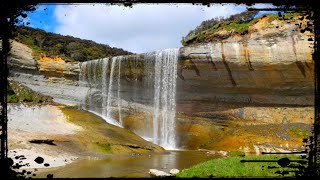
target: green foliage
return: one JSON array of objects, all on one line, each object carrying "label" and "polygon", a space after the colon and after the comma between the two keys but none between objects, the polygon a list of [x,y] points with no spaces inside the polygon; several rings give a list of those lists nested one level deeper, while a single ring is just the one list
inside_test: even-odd
[{"label": "green foliage", "polygon": [[[182,178],[186,178],[199,177],[203,178],[212,177],[283,177],[283,176],[275,173],[276,171],[291,170],[293,169],[289,168],[281,167],[275,162],[251,162],[241,163],[240,160],[279,160],[280,158],[287,157],[291,160],[297,159],[302,160],[299,156],[292,155],[288,156],[283,155],[283,156],[277,155],[279,156],[271,156],[265,155],[267,156],[257,156],[235,157],[230,157],[215,159],[196,165],[190,168],[186,169],[181,172],[177,174],[177,177]],[[288,177],[294,177],[295,175],[294,173],[290,173],[284,176]],[[267,166],[276,166],[280,168],[268,169]],[[295,162],[291,164],[296,164]]]},{"label": "green foliage", "polygon": [[287,12],[281,15],[282,16],[278,19],[285,19],[283,20],[288,19],[293,19],[293,18],[298,16],[303,15],[303,13],[292,11],[294,12]]},{"label": "green foliage", "polygon": [[[189,32],[187,36],[182,38],[181,42],[184,46],[196,43],[202,43],[225,39],[232,35],[234,33],[243,34],[247,34],[249,26],[257,22],[260,18],[268,16],[269,17],[268,21],[271,22],[277,19],[282,20],[291,19],[300,14],[295,12],[296,13],[289,12],[282,14],[280,18],[277,14],[265,14],[259,17],[255,18],[254,17],[257,13],[257,11],[245,11],[245,12],[231,16],[227,19],[221,18],[216,18],[206,21],[202,22],[196,29]],[[229,33],[223,36],[215,33],[222,30],[227,30]]]},{"label": "green foliage", "polygon": [[248,28],[251,23],[252,22],[247,22],[239,24],[233,23],[233,22],[229,24],[224,27],[224,29],[229,31],[233,30],[238,33],[241,34],[245,33],[248,29]]},{"label": "green foliage", "polygon": [[101,151],[105,153],[110,153],[111,149],[112,148],[110,144],[105,145],[101,144],[98,142],[97,141],[96,145],[100,151]]},{"label": "green foliage", "polygon": [[29,47],[33,49],[33,56],[38,59],[39,59],[41,55],[43,52],[43,51],[39,46],[35,45],[35,43],[33,39],[31,38],[33,37],[27,36],[20,36],[20,38],[22,39],[18,40],[24,44],[28,45]]},{"label": "green foliage", "polygon": [[47,102],[51,102],[52,98],[35,92],[28,88],[14,81],[9,81],[7,88],[7,102],[9,103],[28,102],[40,103]]},{"label": "green foliage", "polygon": [[114,48],[107,45],[99,44],[92,41],[79,39],[74,37],[68,36],[64,36],[52,33],[49,33],[42,30],[23,26],[17,27],[16,35],[15,39],[20,42],[27,45],[32,48],[34,53],[33,56],[38,60],[42,55],[51,56],[57,56],[61,57],[66,61],[80,61],[80,62],[112,56],[133,54],[129,52],[119,48]]},{"label": "green foliage", "polygon": [[309,131],[305,129],[302,129],[298,127],[290,129],[289,128],[288,134],[289,132],[290,136],[300,138],[308,138],[309,136]]},{"label": "green foliage", "polygon": [[[246,11],[235,15],[233,15],[226,19],[222,17],[214,18],[203,22],[193,30],[190,31],[186,37],[183,37],[182,41],[181,41],[183,45],[187,45],[195,39],[200,42],[204,41],[205,38],[204,35],[208,35],[208,33],[214,33],[218,30],[223,29],[224,25],[225,26],[230,29],[225,29],[229,31],[232,26],[228,26],[230,23],[235,25],[233,25],[233,26],[237,32],[241,32],[242,33],[246,31],[247,29],[247,22],[251,21],[258,12],[259,11]],[[240,23],[240,26],[235,26]]]},{"label": "green foliage", "polygon": [[277,19],[279,19],[279,16],[275,14],[269,14],[268,17],[269,17],[268,21],[269,23]]}]

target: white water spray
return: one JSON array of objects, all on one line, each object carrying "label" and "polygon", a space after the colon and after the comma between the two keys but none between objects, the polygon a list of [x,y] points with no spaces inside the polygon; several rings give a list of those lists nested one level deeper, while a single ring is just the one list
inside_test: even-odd
[{"label": "white water spray", "polygon": [[176,85],[177,69],[178,53],[178,49],[168,49],[156,53],[155,64],[155,74],[154,87],[155,91],[154,96],[154,105],[153,128],[153,142],[162,146],[168,149],[176,149],[175,130],[175,121],[176,99],[175,100],[176,92]]},{"label": "white water spray", "polygon": [[107,116],[107,95],[108,94],[104,93],[108,91],[107,81],[108,82],[107,76],[107,72],[109,61],[109,59],[104,59],[102,62],[102,88],[101,92],[103,93],[101,93],[102,99],[102,116],[108,117]]},{"label": "white water spray", "polygon": [[117,91],[118,89],[117,93],[118,99],[117,98],[118,106],[118,115],[120,124],[123,124],[121,116],[121,105],[120,90],[121,85],[120,87],[121,72],[120,74],[121,70],[121,64],[122,56],[120,57],[118,57],[118,68],[119,66],[118,73],[118,86]]}]

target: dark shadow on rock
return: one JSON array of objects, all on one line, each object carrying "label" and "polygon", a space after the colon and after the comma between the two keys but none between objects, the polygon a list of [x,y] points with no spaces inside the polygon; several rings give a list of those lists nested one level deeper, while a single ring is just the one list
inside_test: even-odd
[{"label": "dark shadow on rock", "polygon": [[37,139],[29,141],[30,143],[41,144],[55,145],[57,145],[52,142],[55,140],[46,139],[44,140]]}]

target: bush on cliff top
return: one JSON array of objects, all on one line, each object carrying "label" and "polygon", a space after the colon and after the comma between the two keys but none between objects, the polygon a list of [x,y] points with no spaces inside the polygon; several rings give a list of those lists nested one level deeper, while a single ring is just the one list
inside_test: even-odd
[{"label": "bush on cliff top", "polygon": [[[264,16],[268,16],[270,22],[276,19],[280,19],[279,15],[271,14],[266,14],[259,16],[261,17],[253,18],[257,15],[258,11],[246,11],[239,14],[233,15],[226,19],[222,17],[214,18],[210,20],[204,21],[198,26],[193,30],[190,31],[186,36],[182,38],[181,43],[185,46],[198,43],[204,43],[211,42],[217,40],[222,40],[227,38],[231,36],[232,34],[237,33],[241,35],[247,33],[249,26],[257,22],[260,18]],[[282,15],[282,19],[290,19],[300,13],[286,13]],[[222,30],[226,30],[226,31],[230,32],[224,35],[216,33]]]},{"label": "bush on cliff top", "polygon": [[15,35],[16,35],[15,40],[24,44],[28,45],[33,51],[33,55],[37,60],[43,55],[51,57],[58,56],[62,58],[66,61],[79,61],[81,62],[94,59],[102,58],[110,56],[125,55],[132,54],[132,53],[119,48],[110,47],[109,45],[99,44],[89,40],[85,40],[77,38],[70,36],[65,36],[57,34],[45,32],[45,31],[38,29],[30,28],[32,27],[18,26]]}]

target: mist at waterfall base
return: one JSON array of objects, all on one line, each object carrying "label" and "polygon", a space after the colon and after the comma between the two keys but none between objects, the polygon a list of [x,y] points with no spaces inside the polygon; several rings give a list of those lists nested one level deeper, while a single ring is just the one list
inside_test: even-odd
[{"label": "mist at waterfall base", "polygon": [[124,127],[123,117],[125,116],[124,109],[129,110],[134,109],[149,113],[149,117],[143,120],[144,127],[143,130],[132,130],[145,139],[161,146],[167,149],[177,149],[177,144],[175,134],[176,91],[177,66],[179,49],[167,49],[155,52],[128,56],[119,56],[94,60],[81,63],[81,68],[79,80],[81,85],[89,87],[87,95],[81,106],[82,108],[102,117],[109,123],[120,127]]}]

